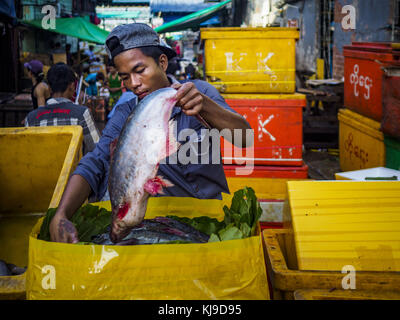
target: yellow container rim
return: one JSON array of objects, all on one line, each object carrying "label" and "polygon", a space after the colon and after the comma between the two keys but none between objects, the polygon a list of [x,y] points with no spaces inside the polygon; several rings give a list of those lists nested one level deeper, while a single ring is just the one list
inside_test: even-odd
[{"label": "yellow container rim", "polygon": [[265,28],[255,27],[253,28],[249,27],[245,28],[237,27],[224,27],[222,28],[200,28],[201,35],[201,39],[205,40],[208,39],[249,39],[254,38],[259,39],[263,38],[268,39],[299,39],[299,31],[297,28],[277,27],[269,27]]},{"label": "yellow container rim", "polygon": [[223,99],[239,99],[254,100],[258,99],[263,100],[301,100],[306,99],[306,95],[298,93],[290,94],[280,94],[282,93],[276,94],[245,94],[239,93],[241,94],[222,94]]},{"label": "yellow container rim", "polygon": [[69,177],[72,172],[71,168],[68,163],[73,163],[74,158],[78,155],[79,149],[75,147],[80,144],[83,139],[83,127],[76,125],[69,125],[67,126],[59,126],[37,127],[24,127],[4,128],[0,128],[0,135],[8,135],[15,134],[13,135],[38,134],[71,134],[71,139],[57,183],[49,206],[51,208],[57,207],[61,199],[62,193],[67,183]]},{"label": "yellow container rim", "polygon": [[383,133],[379,131],[381,124],[376,121],[358,114],[350,110],[346,109],[340,109],[338,115],[339,121],[359,131],[361,131],[368,135],[381,141],[383,141],[384,137]]}]

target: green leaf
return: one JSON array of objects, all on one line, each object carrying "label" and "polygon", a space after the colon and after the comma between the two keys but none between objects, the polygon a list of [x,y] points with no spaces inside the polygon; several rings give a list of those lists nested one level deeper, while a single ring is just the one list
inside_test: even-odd
[{"label": "green leaf", "polygon": [[225,213],[224,220],[225,225],[227,225],[231,223],[232,222],[232,218],[231,216],[232,214],[229,208],[226,205],[223,207],[224,215]]},{"label": "green leaf", "polygon": [[50,208],[46,213],[45,217],[41,226],[40,231],[38,237],[39,240],[50,241],[51,241],[50,234],[50,224],[57,210],[57,208]]},{"label": "green leaf", "polygon": [[77,228],[78,233],[78,237],[81,242],[90,242],[93,237],[99,234],[106,232],[107,227],[111,224],[111,212],[103,208],[102,208],[88,204],[79,209],[73,216],[71,220]]},{"label": "green leaf", "polygon": [[251,229],[247,223],[241,223],[240,227],[240,231],[242,232],[244,237],[249,237],[251,234]]},{"label": "green leaf", "polygon": [[219,232],[219,236],[222,242],[223,241],[238,239],[242,239],[243,237],[243,233],[236,227],[232,225],[234,224],[231,224],[224,229],[223,229]]},{"label": "green leaf", "polygon": [[194,228],[210,236],[211,234],[216,233],[220,230],[225,227],[225,225],[223,221],[221,222],[214,218],[211,218],[207,216],[204,216],[192,218],[172,216],[170,215],[171,216],[166,216],[168,217],[187,224],[192,226]]},{"label": "green leaf", "polygon": [[213,235],[212,233],[209,239],[208,242],[219,242],[221,241],[217,234],[213,233]]}]

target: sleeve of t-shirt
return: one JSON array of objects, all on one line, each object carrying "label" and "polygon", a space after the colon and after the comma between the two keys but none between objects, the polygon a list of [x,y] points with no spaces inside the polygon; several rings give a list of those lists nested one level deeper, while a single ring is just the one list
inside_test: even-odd
[{"label": "sleeve of t-shirt", "polygon": [[76,174],[82,176],[87,181],[91,188],[92,192],[89,197],[91,199],[95,198],[97,202],[103,197],[107,190],[108,173],[109,169],[110,155],[110,144],[114,139],[118,138],[123,127],[133,107],[128,103],[120,106],[112,118],[108,122],[102,133],[102,135],[99,141],[93,151],[88,153],[82,158],[73,174],[74,176]]},{"label": "sleeve of t-shirt", "polygon": [[94,82],[96,78],[96,74],[89,74],[85,79],[86,82],[90,83]]}]

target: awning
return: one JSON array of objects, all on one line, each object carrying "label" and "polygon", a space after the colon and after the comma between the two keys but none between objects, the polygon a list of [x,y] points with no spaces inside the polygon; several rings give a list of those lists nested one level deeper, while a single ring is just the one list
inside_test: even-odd
[{"label": "awning", "polygon": [[26,24],[31,25],[40,29],[61,34],[67,35],[73,37],[79,38],[79,39],[100,44],[104,44],[109,32],[96,26],[89,21],[84,18],[80,17],[74,18],[56,18],[56,29],[44,29],[42,26],[42,19],[36,20],[22,20],[22,22]]},{"label": "awning", "polygon": [[155,31],[159,33],[174,32],[184,30],[190,28],[197,28],[203,22],[207,21],[228,5],[232,0],[227,0],[210,7],[188,15],[181,18],[164,24],[154,29]]}]

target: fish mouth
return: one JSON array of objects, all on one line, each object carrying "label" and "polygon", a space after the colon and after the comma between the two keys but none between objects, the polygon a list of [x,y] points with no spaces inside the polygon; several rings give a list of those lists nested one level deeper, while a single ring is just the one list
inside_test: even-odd
[{"label": "fish mouth", "polygon": [[115,221],[112,224],[112,226],[110,232],[110,240],[114,243],[118,243],[130,233],[131,228],[125,226],[125,224],[121,222]]}]

